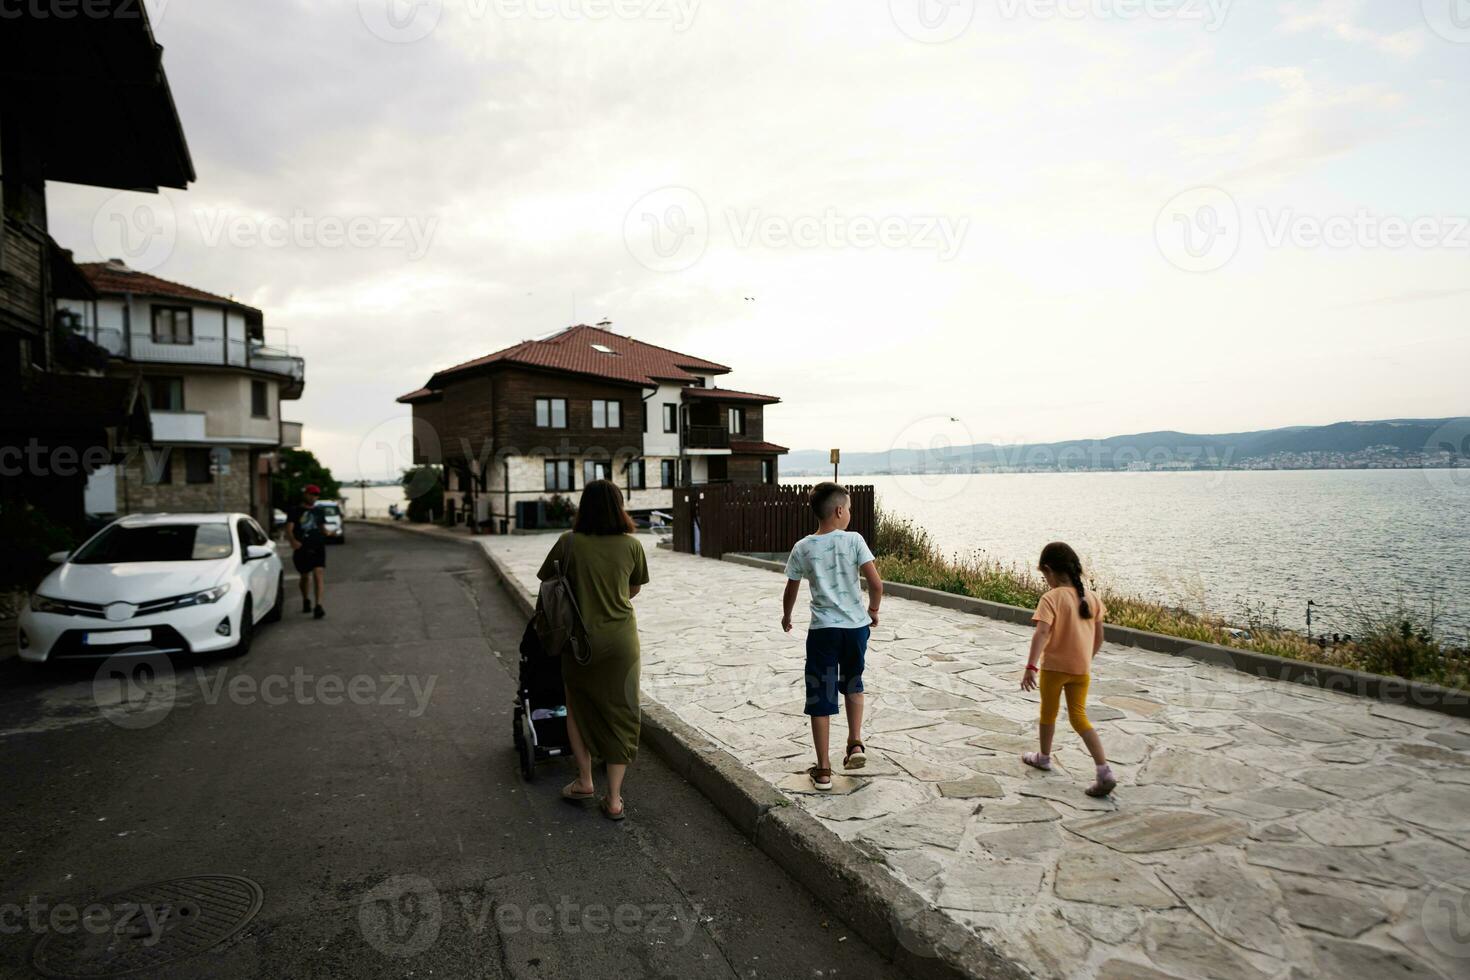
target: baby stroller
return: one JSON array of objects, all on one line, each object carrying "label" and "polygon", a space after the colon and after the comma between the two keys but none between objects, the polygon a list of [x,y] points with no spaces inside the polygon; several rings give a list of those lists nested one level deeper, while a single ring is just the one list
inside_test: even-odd
[{"label": "baby stroller", "polygon": [[567,731],[565,697],[560,658],[546,657],[533,627],[528,624],[519,647],[518,695],[513,718],[513,739],[519,757],[521,774],[525,780],[532,781],[537,761],[570,755],[570,744]]}]

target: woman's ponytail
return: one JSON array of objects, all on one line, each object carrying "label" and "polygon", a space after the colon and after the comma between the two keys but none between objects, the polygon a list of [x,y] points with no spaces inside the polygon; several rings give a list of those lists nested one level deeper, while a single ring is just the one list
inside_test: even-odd
[{"label": "woman's ponytail", "polygon": [[1091,619],[1093,615],[1082,578],[1082,569],[1079,557],[1069,545],[1059,542],[1054,542],[1044,547],[1039,564],[1043,568],[1050,569],[1054,574],[1065,576],[1077,593],[1079,605],[1079,615],[1083,620]]}]

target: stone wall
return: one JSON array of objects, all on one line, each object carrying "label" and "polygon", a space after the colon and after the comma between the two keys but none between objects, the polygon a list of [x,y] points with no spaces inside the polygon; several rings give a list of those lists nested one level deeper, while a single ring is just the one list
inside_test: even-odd
[{"label": "stone wall", "polygon": [[188,483],[184,447],[171,447],[163,464],[168,467],[170,483],[150,483],[145,478],[145,468],[150,474],[159,468],[163,447],[133,448],[119,469],[117,488],[117,506],[119,514],[174,512],[212,512],[225,511],[249,513],[259,518],[264,502],[252,501],[252,484],[257,452],[236,448],[228,474],[213,477],[209,483]]}]

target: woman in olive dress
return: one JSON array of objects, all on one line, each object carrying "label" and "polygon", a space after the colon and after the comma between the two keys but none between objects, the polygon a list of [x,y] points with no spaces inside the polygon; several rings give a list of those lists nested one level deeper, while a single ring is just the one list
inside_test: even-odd
[{"label": "woman in olive dress", "polygon": [[585,664],[568,655],[563,660],[568,734],[579,775],[561,791],[564,798],[580,802],[596,798],[591,766],[595,757],[606,764],[607,794],[599,802],[602,813],[612,820],[624,819],[622,785],[627,768],[637,755],[640,729],[639,677],[640,651],[636,620],[631,600],[648,581],[646,557],[617,485],[607,480],[593,480],[584,487],[573,529],[560,537],[542,565],[538,576],[544,581],[555,576],[554,562],[560,561],[571,583],[588,635],[589,658]]}]

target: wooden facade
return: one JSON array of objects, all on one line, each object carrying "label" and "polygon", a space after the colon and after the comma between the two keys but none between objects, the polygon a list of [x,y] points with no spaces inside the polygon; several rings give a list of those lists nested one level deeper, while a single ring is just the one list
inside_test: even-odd
[{"label": "wooden facade", "polygon": [[[676,489],[674,497],[674,550],[717,559],[728,553],[788,553],[797,541],[816,530],[818,522],[808,502],[811,486],[754,486],[729,484]],[[848,486],[853,516],[849,530],[862,534],[872,547],[875,528],[875,494],[872,485]]]}]

